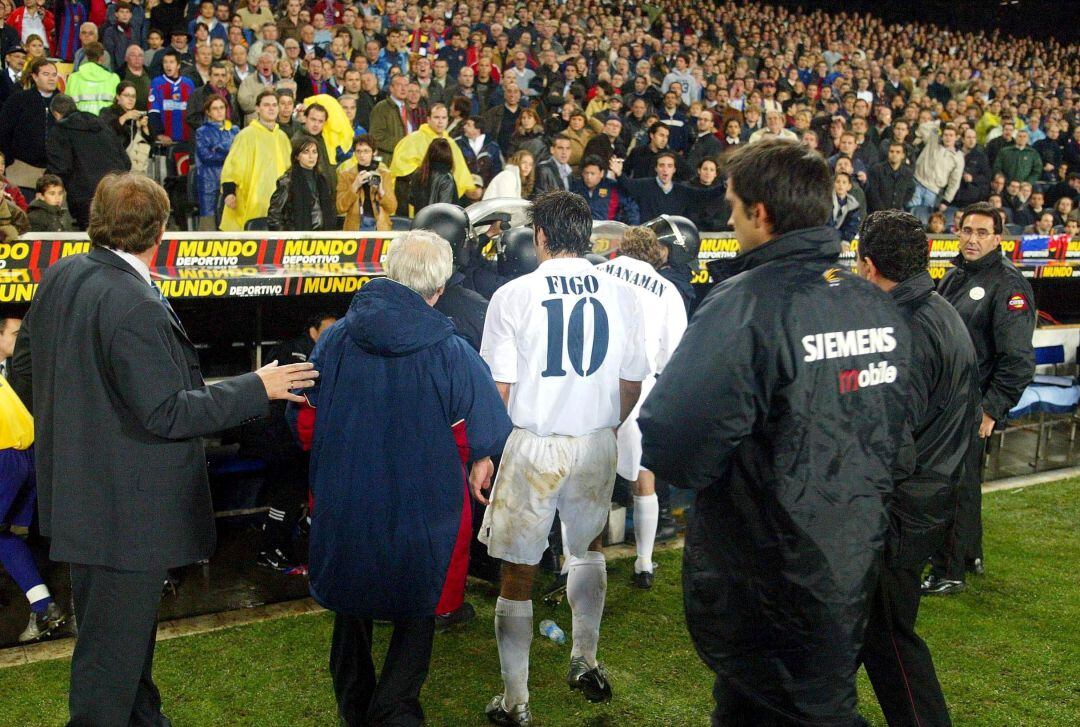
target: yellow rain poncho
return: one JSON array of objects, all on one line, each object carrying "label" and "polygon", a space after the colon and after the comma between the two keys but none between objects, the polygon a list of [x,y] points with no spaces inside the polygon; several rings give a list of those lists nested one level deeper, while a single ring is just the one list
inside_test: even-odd
[{"label": "yellow rain poncho", "polygon": [[236,187],[237,208],[224,207],[220,228],[223,231],[242,231],[247,221],[266,216],[277,181],[291,166],[291,145],[288,136],[276,125],[272,132],[256,118],[236,136],[222,169],[221,184],[234,183]]},{"label": "yellow rain poncho", "polygon": [[322,130],[322,134],[329,156],[331,165],[336,166],[339,151],[349,152],[352,148],[353,138],[353,128],[338,100],[327,94],[321,94],[304,99],[304,106],[308,107],[317,104],[327,109],[327,120]]},{"label": "yellow rain poncho", "polygon": [[419,168],[432,141],[437,138],[442,138],[448,141],[451,148],[453,163],[453,175],[459,197],[475,187],[471,173],[457,143],[444,132],[440,134],[425,123],[416,131],[404,137],[394,149],[390,168],[391,184],[399,177],[407,176]]}]

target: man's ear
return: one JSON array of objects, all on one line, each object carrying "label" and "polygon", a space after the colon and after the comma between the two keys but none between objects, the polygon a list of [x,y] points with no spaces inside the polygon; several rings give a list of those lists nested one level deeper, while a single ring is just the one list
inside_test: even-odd
[{"label": "man's ear", "polygon": [[772,228],[772,223],[767,209],[763,203],[759,202],[753,205],[753,212],[751,216],[754,221],[755,225],[758,229],[763,229],[771,234]]}]

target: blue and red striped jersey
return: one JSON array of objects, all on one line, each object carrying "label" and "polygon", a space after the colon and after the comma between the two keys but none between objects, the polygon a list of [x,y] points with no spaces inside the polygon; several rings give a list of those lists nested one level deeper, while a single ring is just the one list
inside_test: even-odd
[{"label": "blue and red striped jersey", "polygon": [[191,129],[185,123],[188,101],[195,89],[193,81],[183,76],[173,80],[162,74],[154,79],[151,84],[149,99],[149,107],[152,121],[163,129],[163,133],[176,141],[188,141]]}]

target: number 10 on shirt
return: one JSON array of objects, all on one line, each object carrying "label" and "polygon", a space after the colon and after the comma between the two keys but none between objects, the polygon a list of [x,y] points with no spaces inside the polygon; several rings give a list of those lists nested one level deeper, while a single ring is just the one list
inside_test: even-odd
[{"label": "number 10 on shirt", "polygon": [[[586,377],[596,373],[602,365],[608,351],[609,333],[608,316],[600,301],[592,296],[577,300],[570,312],[568,323],[564,315],[564,299],[556,297],[542,302],[547,314],[547,346],[546,367],[541,376],[546,377],[562,377],[567,373],[563,366],[565,351],[574,370],[579,376]],[[586,307],[591,309],[593,321],[588,369],[585,368],[586,327]]]}]

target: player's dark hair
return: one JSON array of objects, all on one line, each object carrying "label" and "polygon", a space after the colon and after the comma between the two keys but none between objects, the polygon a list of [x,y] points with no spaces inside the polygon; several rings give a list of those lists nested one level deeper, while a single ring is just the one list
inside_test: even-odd
[{"label": "player's dark hair", "polygon": [[795,141],[768,139],[752,144],[739,146],[726,158],[725,169],[731,190],[746,207],[759,203],[763,204],[774,235],[780,235],[794,230],[825,225],[831,212],[832,176],[825,160],[819,153]]},{"label": "player's dark hair", "polygon": [[870,214],[864,221],[860,229],[857,253],[860,259],[871,259],[882,276],[897,283],[902,282],[926,270],[929,263],[929,246],[923,224],[912,214],[898,210],[882,210]]},{"label": "player's dark hair", "polygon": [[988,202],[977,202],[963,208],[960,224],[962,228],[969,216],[976,215],[985,216],[991,218],[994,222],[993,230],[995,234],[1002,234],[1004,228],[1002,219],[999,214],[999,210],[994,207]]},{"label": "player's dark hair", "polygon": [[324,320],[329,320],[337,321],[340,317],[336,314],[328,311],[322,311],[307,317],[303,331],[305,334],[312,328],[318,329]]},{"label": "player's dark hair", "polygon": [[591,235],[592,221],[589,205],[582,196],[563,190],[553,190],[539,196],[533,203],[530,214],[533,230],[543,230],[546,238],[546,248],[551,255],[570,253],[580,257],[592,251]]}]

